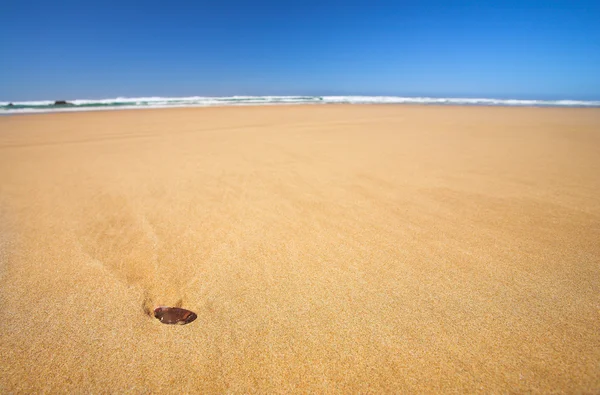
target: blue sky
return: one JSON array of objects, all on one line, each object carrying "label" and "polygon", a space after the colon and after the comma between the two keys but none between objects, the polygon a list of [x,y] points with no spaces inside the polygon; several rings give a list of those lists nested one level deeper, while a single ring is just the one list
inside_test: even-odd
[{"label": "blue sky", "polygon": [[4,1],[0,15],[0,100],[17,100],[206,95],[373,95],[481,97],[600,100],[600,1],[485,1],[400,1],[226,1],[69,1],[31,1]]}]

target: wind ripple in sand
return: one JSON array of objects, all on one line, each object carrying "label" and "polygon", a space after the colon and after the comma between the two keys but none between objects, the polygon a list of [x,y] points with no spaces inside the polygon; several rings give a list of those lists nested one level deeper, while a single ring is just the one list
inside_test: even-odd
[{"label": "wind ripple in sand", "polygon": [[129,284],[136,284],[153,277],[156,271],[157,251],[157,243],[156,236],[149,232],[141,219],[137,218],[125,199],[121,197],[100,196],[90,204],[87,211],[88,220],[84,222],[79,239],[85,252],[93,259],[101,263],[109,270],[114,273]]},{"label": "wind ripple in sand", "polygon": [[8,258],[11,247],[13,240],[13,234],[10,228],[5,211],[0,204],[0,280],[2,280],[4,276],[6,266],[8,262]]},{"label": "wind ripple in sand", "polygon": [[161,273],[160,267],[159,240],[152,226],[143,214],[136,213],[126,199],[121,196],[100,195],[86,205],[78,237],[83,250],[90,258],[94,262],[98,263],[122,281],[129,285],[142,287],[144,294],[143,309],[149,316],[158,301],[164,302],[165,296],[160,294],[159,289],[166,288],[171,291],[168,300],[171,305],[179,307],[183,304],[182,291],[180,285],[182,281],[166,273]]}]

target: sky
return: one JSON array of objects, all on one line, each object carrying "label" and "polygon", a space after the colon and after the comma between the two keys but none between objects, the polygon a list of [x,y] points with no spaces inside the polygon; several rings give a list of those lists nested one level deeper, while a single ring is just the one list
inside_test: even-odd
[{"label": "sky", "polygon": [[79,99],[156,96],[305,95],[372,95],[600,100],[600,1],[461,0],[361,1],[265,1],[167,1],[53,0],[7,1],[0,6],[0,101]]}]

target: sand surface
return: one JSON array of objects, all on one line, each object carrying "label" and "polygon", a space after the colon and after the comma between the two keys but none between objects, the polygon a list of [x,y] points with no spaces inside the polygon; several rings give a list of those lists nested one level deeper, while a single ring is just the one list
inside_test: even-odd
[{"label": "sand surface", "polygon": [[[180,109],[52,114],[0,117],[0,339],[2,347],[0,391],[105,393],[172,392],[233,393],[338,392],[472,393],[529,392],[600,392],[600,109],[579,109],[335,105]],[[186,326],[166,326],[145,312],[157,305],[183,306],[196,312],[199,319]]]}]

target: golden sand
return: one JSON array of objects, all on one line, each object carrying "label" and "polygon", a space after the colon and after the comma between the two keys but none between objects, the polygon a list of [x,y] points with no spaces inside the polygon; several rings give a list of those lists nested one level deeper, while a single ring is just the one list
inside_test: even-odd
[{"label": "golden sand", "polygon": [[[600,109],[578,109],[327,105],[153,110],[53,114],[0,117],[0,340],[2,345],[0,392],[236,392],[372,392],[441,393],[464,392],[600,392]],[[146,313],[158,305],[179,306],[197,312],[198,319],[189,325],[164,325]]]}]

